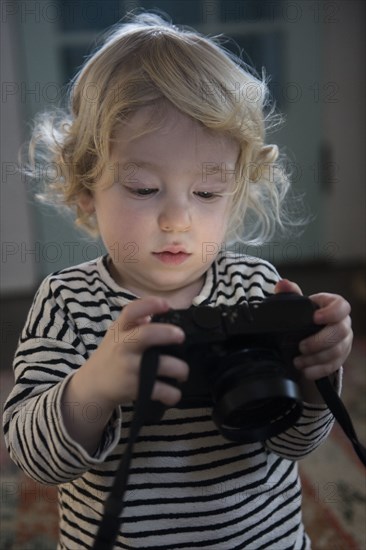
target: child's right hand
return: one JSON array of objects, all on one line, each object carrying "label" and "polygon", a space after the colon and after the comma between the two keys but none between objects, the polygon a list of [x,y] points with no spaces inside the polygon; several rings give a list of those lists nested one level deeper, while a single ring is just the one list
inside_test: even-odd
[{"label": "child's right hand", "polygon": [[[179,344],[183,342],[185,337],[184,332],[176,326],[162,323],[150,323],[151,315],[168,312],[169,308],[168,302],[161,298],[150,297],[136,300],[125,306],[119,318],[110,326],[98,348],[87,361],[90,375],[94,377],[95,387],[101,399],[112,407],[133,401],[137,397],[141,359],[144,351],[151,346],[162,345]],[[186,381],[189,370],[187,363],[175,357],[162,355],[159,360],[158,375],[173,378],[180,382]],[[157,400],[168,406],[172,406],[178,403],[181,397],[181,391],[173,386],[157,380],[154,385],[152,395],[152,400]]]}]

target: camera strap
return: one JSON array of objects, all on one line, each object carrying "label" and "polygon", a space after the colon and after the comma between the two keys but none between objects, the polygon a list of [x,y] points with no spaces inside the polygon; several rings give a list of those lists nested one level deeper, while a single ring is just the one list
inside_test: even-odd
[{"label": "camera strap", "polygon": [[138,392],[133,419],[131,425],[128,441],[109,495],[106,501],[102,518],[92,549],[95,550],[111,550],[118,535],[122,521],[120,517],[124,503],[124,495],[127,488],[129,469],[133,451],[133,447],[141,428],[145,423],[152,391],[156,378],[159,358],[159,354],[157,348],[150,348],[143,354],[141,364],[139,385]]},{"label": "camera strap", "polygon": [[[103,516],[93,545],[91,550],[112,550],[122,522],[120,516],[123,509],[125,492],[127,487],[129,470],[134,444],[139,434],[141,427],[145,424],[149,410],[148,406],[156,377],[158,366],[159,354],[157,348],[149,348],[142,356],[138,394],[134,415],[131,425],[128,441],[109,495],[106,501]],[[362,463],[366,466],[366,449],[359,441],[348,412],[338,394],[333,387],[329,378],[325,377],[315,382],[325,402],[347,437],[351,442],[356,453]]]},{"label": "camera strap", "polygon": [[366,448],[360,443],[348,412],[338,394],[333,387],[329,377],[324,377],[315,381],[317,387],[325,402],[342,429],[347,437],[350,441],[357,455],[365,467],[366,465]]}]

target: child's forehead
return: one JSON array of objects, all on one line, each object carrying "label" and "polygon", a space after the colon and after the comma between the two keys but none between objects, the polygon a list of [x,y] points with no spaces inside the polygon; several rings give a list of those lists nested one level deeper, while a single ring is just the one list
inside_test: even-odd
[{"label": "child's forehead", "polygon": [[239,144],[231,137],[207,128],[172,105],[168,105],[164,108],[146,105],[140,108],[129,116],[125,121],[117,126],[112,141],[112,151],[119,153],[123,150],[131,153],[147,147],[151,148],[154,143],[157,147],[160,141],[178,142],[188,136],[190,141],[185,146],[193,145],[197,148],[211,148],[224,152],[237,154],[239,150]]},{"label": "child's forehead", "polygon": [[178,126],[190,124],[193,128],[199,124],[173,106],[166,103],[164,105],[159,102],[152,105],[143,106],[130,114],[123,123],[117,126],[116,137],[123,140],[129,135],[129,139],[133,138],[134,134],[138,135],[147,135],[151,132],[158,131],[161,133],[168,133],[174,130]]}]

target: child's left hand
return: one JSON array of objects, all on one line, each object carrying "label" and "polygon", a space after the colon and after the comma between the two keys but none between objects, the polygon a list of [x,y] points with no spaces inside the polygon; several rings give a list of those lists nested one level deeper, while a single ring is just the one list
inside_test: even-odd
[{"label": "child's left hand", "polygon": [[[301,355],[294,359],[294,364],[302,373],[304,377],[310,380],[316,380],[334,373],[343,365],[351,350],[353,338],[350,314],[351,308],[349,303],[340,295],[326,293],[320,293],[308,297],[321,308],[314,313],[314,324],[327,325],[317,333],[301,341],[299,347]],[[276,284],[274,293],[289,292],[294,292],[298,294],[302,294],[301,290],[296,283],[283,279]]]}]

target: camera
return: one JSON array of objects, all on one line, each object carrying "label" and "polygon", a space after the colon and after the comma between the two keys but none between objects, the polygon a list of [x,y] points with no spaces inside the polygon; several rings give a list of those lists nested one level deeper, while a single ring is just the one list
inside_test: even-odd
[{"label": "camera", "polygon": [[[231,441],[250,442],[261,441],[275,436],[292,426],[300,417],[302,410],[302,397],[298,382],[298,373],[293,366],[293,358],[299,354],[298,344],[304,338],[319,331],[322,327],[313,323],[313,313],[318,306],[308,298],[294,293],[280,293],[266,298],[260,302],[230,306],[195,306],[182,310],[171,310],[164,314],[153,316],[152,322],[173,324],[182,328],[186,335],[184,344],[155,347],[159,355],[171,355],[182,359],[187,362],[190,368],[188,380],[181,386],[182,398],[177,407],[182,408],[207,407],[212,409],[212,418],[222,435]],[[150,401],[148,416],[150,424],[159,421],[165,412],[165,407],[161,403]],[[163,378],[170,383],[176,385],[174,380]]]}]

